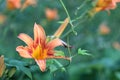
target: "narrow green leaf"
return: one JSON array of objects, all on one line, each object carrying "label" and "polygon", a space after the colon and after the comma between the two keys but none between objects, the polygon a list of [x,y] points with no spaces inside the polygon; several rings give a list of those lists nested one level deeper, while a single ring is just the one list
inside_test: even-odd
[{"label": "narrow green leaf", "polygon": [[31,70],[25,67],[27,64],[28,63],[16,60],[12,60],[6,59],[7,61],[6,60],[7,63],[6,64],[7,66],[16,67],[17,70],[20,70],[24,73],[32,80],[32,75],[30,71]]},{"label": "narrow green leaf", "polygon": [[8,73],[8,77],[10,78],[15,74],[16,70],[16,68],[14,67],[10,69]]},{"label": "narrow green leaf", "polygon": [[60,67],[62,71],[66,71],[66,70],[62,64],[56,60],[54,58],[54,62]]},{"label": "narrow green leaf", "polygon": [[31,70],[23,66],[21,66],[19,67],[22,72],[24,73],[32,80],[32,75],[30,71]]},{"label": "narrow green leaf", "polygon": [[54,65],[50,65],[50,67],[49,68],[51,73],[55,72],[57,69],[58,68]]},{"label": "narrow green leaf", "polygon": [[48,59],[47,62],[47,67],[53,64],[53,60],[52,59]]},{"label": "narrow green leaf", "polygon": [[115,72],[115,76],[119,79],[120,79],[120,72]]},{"label": "narrow green leaf", "polygon": [[56,55],[55,53],[55,56],[65,56],[64,52],[62,51],[55,51]]}]

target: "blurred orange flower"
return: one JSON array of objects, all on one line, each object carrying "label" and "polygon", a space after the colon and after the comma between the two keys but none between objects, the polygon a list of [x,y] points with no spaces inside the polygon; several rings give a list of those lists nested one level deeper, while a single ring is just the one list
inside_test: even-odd
[{"label": "blurred orange flower", "polygon": [[102,23],[99,27],[99,32],[100,34],[105,35],[110,33],[110,29],[107,25],[103,23],[103,25]]},{"label": "blurred orange flower", "polygon": [[2,56],[0,56],[0,76],[1,78],[4,72],[6,67],[4,61],[4,57]]},{"label": "blurred orange flower", "polygon": [[25,1],[22,6],[21,10],[23,10],[29,6],[32,6],[30,5],[35,6],[37,5],[37,0],[25,0]]},{"label": "blurred orange flower", "polygon": [[58,13],[57,9],[54,9],[46,8],[45,13],[47,19],[50,20],[54,20],[58,18]]},{"label": "blurred orange flower", "polygon": [[115,9],[116,7],[116,3],[119,2],[120,2],[120,0],[98,0],[98,1],[94,9],[96,13],[97,12],[102,11],[102,10],[106,10]]},{"label": "blurred orange flower", "polygon": [[93,9],[92,9],[88,12],[90,16],[92,16],[101,11],[107,10],[108,11],[111,9],[115,9],[117,5],[115,4],[119,2],[120,2],[120,0],[98,0],[97,3]]},{"label": "blurred orange flower", "polygon": [[3,24],[5,22],[6,18],[6,16],[2,14],[0,14],[0,24]]},{"label": "blurred orange flower", "polygon": [[113,45],[114,48],[118,50],[120,50],[120,43],[118,42],[114,42]]},{"label": "blurred orange flower", "polygon": [[95,11],[98,12],[102,10],[106,10],[115,9],[116,7],[116,3],[119,2],[120,2],[120,0],[98,0],[97,4],[95,8]]},{"label": "blurred orange flower", "polygon": [[7,3],[7,8],[11,10],[18,9],[21,7],[21,0],[8,0],[6,1]]},{"label": "blurred orange flower", "polygon": [[[62,46],[66,45],[65,42],[64,42],[60,39],[59,38],[55,38],[49,41],[46,36],[43,28],[41,27],[43,26],[37,25],[35,22],[34,29],[34,40],[29,36],[26,34],[22,33],[17,37],[20,39],[24,41],[24,42],[28,45],[24,47],[22,46],[18,46],[16,49],[16,51],[18,51],[20,55],[21,56],[25,58],[31,58],[35,59],[36,62],[39,66],[41,70],[41,71],[45,71],[46,69],[46,59],[55,58],[61,58],[65,59],[70,60],[70,58],[63,56],[57,56],[53,55],[58,53],[55,53],[54,48],[58,46]],[[67,18],[63,24],[66,24],[66,20],[68,20]]]}]

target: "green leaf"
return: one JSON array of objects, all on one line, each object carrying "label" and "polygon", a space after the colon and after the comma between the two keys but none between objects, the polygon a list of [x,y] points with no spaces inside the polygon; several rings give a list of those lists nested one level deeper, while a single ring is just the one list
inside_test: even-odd
[{"label": "green leaf", "polygon": [[55,72],[58,68],[54,65],[50,65],[50,67],[49,68],[51,73]]},{"label": "green leaf", "polygon": [[98,1],[99,0],[95,0],[92,2],[92,6],[95,7]]},{"label": "green leaf", "polygon": [[30,71],[31,70],[23,66],[21,66],[19,67],[22,72],[23,72],[32,80],[32,75]]},{"label": "green leaf", "polygon": [[51,59],[49,59],[45,62],[47,62],[47,67],[53,64],[53,60]]},{"label": "green leaf", "polygon": [[9,78],[10,78],[15,74],[16,70],[16,68],[14,67],[10,69],[8,73]]},{"label": "green leaf", "polygon": [[60,67],[62,71],[66,71],[66,70],[62,64],[56,60],[54,58],[54,62],[59,66],[59,69]]},{"label": "green leaf", "polygon": [[88,53],[87,54],[87,50],[82,50],[80,47],[78,50],[78,54],[81,55],[92,55]]},{"label": "green leaf", "polygon": [[6,59],[5,60],[7,66],[16,67],[17,69],[18,71],[19,69],[19,67],[22,66],[26,66],[28,63],[16,60],[12,60]]},{"label": "green leaf", "polygon": [[115,76],[119,79],[120,79],[120,72],[115,72]]},{"label": "green leaf", "polygon": [[6,59],[7,65],[6,63],[7,66],[16,67],[18,71],[19,70],[20,70],[24,73],[32,80],[32,75],[30,71],[31,70],[25,67],[28,63],[16,60],[12,60]]},{"label": "green leaf", "polygon": [[57,51],[56,49],[55,54],[55,56],[65,56],[64,52],[62,51]]}]

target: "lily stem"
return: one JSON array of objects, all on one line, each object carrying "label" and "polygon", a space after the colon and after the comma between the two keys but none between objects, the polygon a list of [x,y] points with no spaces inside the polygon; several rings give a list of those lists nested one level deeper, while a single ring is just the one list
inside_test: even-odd
[{"label": "lily stem", "polygon": [[54,59],[52,58],[57,59],[63,59],[70,60],[71,62],[71,58],[70,57],[60,56],[50,56],[46,59]]},{"label": "lily stem", "polygon": [[75,35],[77,34],[75,30],[74,29],[74,25],[72,23],[71,18],[66,7],[65,6],[62,0],[60,0],[60,2],[62,5],[66,13],[66,14],[70,20],[70,22],[69,22],[71,26],[72,30]]}]

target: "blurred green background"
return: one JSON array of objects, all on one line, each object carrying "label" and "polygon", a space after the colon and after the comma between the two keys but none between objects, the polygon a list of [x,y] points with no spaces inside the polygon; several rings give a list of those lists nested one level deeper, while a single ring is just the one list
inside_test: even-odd
[{"label": "blurred green background", "polygon": [[[111,10],[109,15],[106,11],[103,11],[98,13],[93,17],[91,17],[83,22],[84,18],[77,21],[73,23],[74,25],[79,24],[77,28],[75,28],[76,33],[77,31],[77,36],[72,33],[64,37],[61,36],[62,39],[67,42],[68,36],[69,38],[69,44],[73,46],[71,50],[72,55],[77,54],[77,51],[79,48],[87,50],[92,56],[88,56],[82,55],[74,57],[70,65],[66,67],[66,71],[61,70],[61,69],[51,73],[49,71],[43,72],[40,71],[38,67],[34,66],[30,70],[32,74],[33,80],[120,80],[120,48],[118,47],[113,46],[114,41],[115,42],[120,42],[120,14],[119,16],[120,10],[120,6],[119,2],[118,5],[115,10]],[[19,33],[25,33],[31,36],[33,36],[33,27],[35,22],[42,25],[43,26],[45,30],[47,35],[52,35],[56,31],[60,24],[59,21],[63,21],[67,16],[59,0],[38,0],[37,6],[35,7],[30,6],[21,12],[19,9],[13,10],[7,10],[6,5],[6,1],[4,0],[0,0],[0,14],[6,15],[6,19],[4,23],[0,23],[0,55],[4,55],[5,59],[6,58],[22,61],[26,61],[27,60],[19,56],[19,54],[15,51],[16,47],[22,44],[24,45],[24,43],[20,40],[17,37]],[[78,10],[77,9],[80,5],[82,5],[84,0],[63,0],[64,3],[70,15],[71,19],[74,19],[78,17],[87,10],[91,8],[92,4],[92,0],[90,0],[84,5],[82,9]],[[56,8],[58,11],[59,18],[58,20],[48,21],[45,15],[45,9],[47,8]],[[17,70],[16,74],[13,75],[10,80],[31,80],[23,73]],[[108,26],[110,30],[109,34],[105,35],[101,35],[99,32],[99,26],[103,23],[104,23]],[[67,28],[64,32],[63,35],[72,28],[69,24]],[[68,54],[67,49],[63,51],[65,51],[67,55]],[[77,16],[76,14],[75,16],[76,9],[78,13]],[[60,62],[64,62],[64,59],[63,61]],[[18,75],[21,74],[23,75]]]}]

